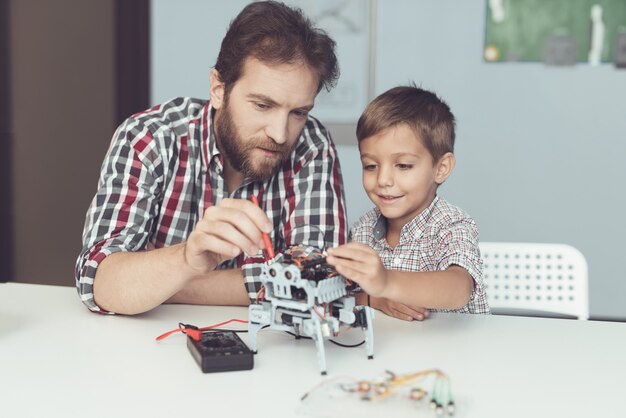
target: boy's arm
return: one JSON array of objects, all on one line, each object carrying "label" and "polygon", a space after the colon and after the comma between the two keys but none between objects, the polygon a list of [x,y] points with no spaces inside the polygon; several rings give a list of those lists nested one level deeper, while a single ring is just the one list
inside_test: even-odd
[{"label": "boy's arm", "polygon": [[456,265],[452,265],[443,271],[425,272],[408,272],[385,269],[376,252],[367,245],[353,242],[340,247],[329,249],[327,260],[330,264],[334,265],[338,272],[345,277],[358,283],[364,291],[377,298],[386,298],[410,306],[420,306],[436,309],[457,309],[467,305],[473,290],[473,279],[465,269]]},{"label": "boy's arm", "polygon": [[428,309],[424,307],[410,306],[384,298],[372,297],[364,292],[360,292],[356,298],[356,304],[359,305],[369,306],[382,312],[389,316],[408,321],[416,320],[420,321],[429,317],[430,313]]},{"label": "boy's arm", "polygon": [[444,271],[422,272],[411,272],[387,270],[389,277],[387,286],[381,296],[399,302],[410,305],[423,306],[434,309],[460,309],[469,302],[474,286],[474,280],[466,270],[459,266],[453,265]]}]

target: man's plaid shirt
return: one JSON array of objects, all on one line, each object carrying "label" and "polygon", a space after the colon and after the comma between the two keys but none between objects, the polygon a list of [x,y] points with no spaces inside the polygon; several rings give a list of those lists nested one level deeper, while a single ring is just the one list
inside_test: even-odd
[{"label": "man's plaid shirt", "polygon": [[[159,248],[185,242],[206,209],[227,197],[249,199],[253,194],[258,196],[260,204],[274,224],[274,231],[269,235],[277,252],[295,243],[319,248],[332,247],[345,243],[347,236],[345,202],[339,163],[334,145],[326,129],[315,118],[309,118],[291,156],[276,175],[264,182],[245,181],[240,187],[229,195],[222,173],[223,161],[212,132],[212,109],[207,101],[187,98],[177,98],[127,119],[116,131],[102,167],[97,192],[87,213],[83,237],[83,248],[77,260],[75,271],[77,290],[82,300],[91,310],[105,312],[94,303],[93,284],[98,265],[109,255],[121,251],[140,251],[152,247]],[[222,263],[219,268],[242,267],[247,290],[251,299],[255,298],[260,285],[258,278],[260,258],[241,257]]]},{"label": "man's plaid shirt", "polygon": [[467,305],[453,312],[486,314],[490,312],[483,284],[480,253],[478,245],[478,230],[474,221],[460,209],[450,204],[441,198],[436,197],[429,207],[402,228],[398,245],[394,248],[390,247],[386,240],[386,221],[377,208],[373,209],[365,214],[356,222],[351,231],[351,240],[368,245],[376,251],[386,269],[417,272],[426,271],[442,271],[453,265],[457,265],[467,270],[474,280],[474,290]]}]

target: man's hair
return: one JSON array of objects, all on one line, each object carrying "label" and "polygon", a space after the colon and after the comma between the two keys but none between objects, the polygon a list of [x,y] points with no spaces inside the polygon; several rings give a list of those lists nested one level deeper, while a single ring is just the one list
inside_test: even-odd
[{"label": "man's hair", "polygon": [[227,93],[231,89],[236,81],[240,78],[246,58],[253,57],[266,64],[290,64],[302,61],[319,74],[318,93],[324,86],[328,91],[334,87],[339,76],[339,70],[335,50],[335,42],[322,30],[315,27],[309,19],[305,17],[300,9],[289,7],[276,1],[250,2],[231,23],[222,43],[215,67],[219,74],[220,80],[225,83]]},{"label": "man's hair", "polygon": [[446,152],[453,152],[455,139],[455,119],[448,105],[434,93],[417,87],[413,84],[407,86],[401,86],[390,89],[377,97],[368,105],[359,119],[357,126],[357,138],[359,143],[364,139],[380,133],[389,128],[405,123],[415,134],[428,150],[433,158],[433,162],[437,162]]}]

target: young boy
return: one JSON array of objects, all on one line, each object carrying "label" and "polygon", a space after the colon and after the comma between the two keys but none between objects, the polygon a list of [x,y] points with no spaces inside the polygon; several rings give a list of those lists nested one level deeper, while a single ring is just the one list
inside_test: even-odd
[{"label": "young boy", "polygon": [[433,93],[414,86],[394,88],[380,95],[367,106],[357,124],[357,136],[363,169],[363,187],[376,207],[360,218],[352,228],[352,242],[329,250],[327,260],[343,276],[358,283],[367,294],[365,302],[389,315],[408,320],[421,320],[428,316],[429,309],[472,313],[490,313],[483,287],[477,228],[475,223],[466,213],[437,196],[437,189],[450,175],[455,165],[453,151],[455,136],[455,119],[448,106]]}]

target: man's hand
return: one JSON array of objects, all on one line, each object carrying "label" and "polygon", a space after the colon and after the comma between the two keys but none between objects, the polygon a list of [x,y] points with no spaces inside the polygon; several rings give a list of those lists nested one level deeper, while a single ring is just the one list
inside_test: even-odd
[{"label": "man's hand", "polygon": [[338,273],[350,280],[357,282],[364,291],[374,297],[383,297],[388,284],[388,278],[387,271],[384,267],[378,255],[373,249],[366,245],[360,243],[353,242],[334,248],[328,250],[327,262],[335,267]]},{"label": "man's hand", "polygon": [[262,231],[271,231],[272,225],[264,212],[256,205],[249,201],[238,199],[225,199],[217,205],[207,209],[186,242],[148,251],[118,252],[107,257],[99,264],[94,282],[94,299],[98,306],[108,311],[126,314],[144,313],[166,301],[181,303],[224,304],[246,305],[249,300],[244,285],[241,269],[215,270],[219,263],[237,256],[243,252],[256,255],[259,248],[263,248]]},{"label": "man's hand", "polygon": [[184,255],[186,263],[199,273],[207,273],[213,270],[222,262],[233,258],[244,252],[250,255],[255,255],[260,248],[264,248],[262,233],[272,231],[272,225],[265,212],[256,205],[249,201],[241,199],[224,199],[216,205],[206,209],[203,217],[198,223],[185,244]]},{"label": "man's hand", "polygon": [[375,309],[379,310],[388,315],[397,318],[408,321],[416,320],[420,321],[426,319],[429,315],[429,309],[421,307],[412,308],[406,305],[384,298],[380,298],[370,297],[370,306]]}]

